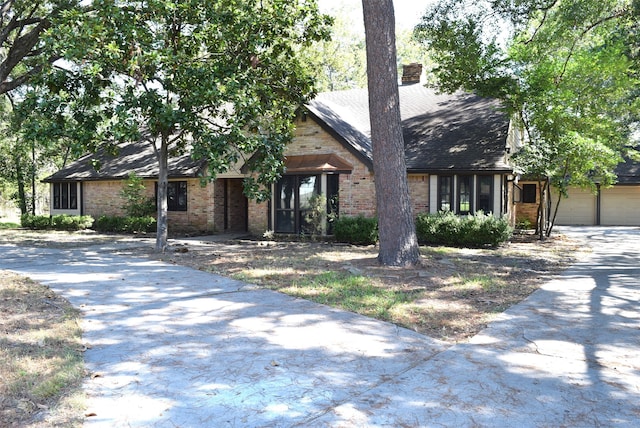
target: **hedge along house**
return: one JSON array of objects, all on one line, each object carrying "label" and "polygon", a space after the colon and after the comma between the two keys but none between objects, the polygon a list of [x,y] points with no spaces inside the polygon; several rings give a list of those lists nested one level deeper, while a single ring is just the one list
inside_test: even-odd
[{"label": "hedge along house", "polygon": [[[202,186],[200,177],[206,175],[206,165],[185,155],[172,158],[169,164],[169,229],[203,232],[246,231],[258,235],[270,230],[279,233],[331,233],[330,216],[324,215],[318,229],[309,216],[322,202],[321,211],[343,216],[376,216],[376,206],[367,89],[357,89],[320,94],[303,108],[296,121],[295,135],[285,152],[285,174],[273,185],[271,201],[259,204],[246,199],[242,193],[243,169],[219,175],[215,181]],[[508,161],[509,151],[516,149],[519,142],[498,102],[466,93],[440,94],[419,85],[419,71],[415,77],[406,72],[399,90],[408,179],[414,213],[448,210],[461,214],[483,211],[497,216],[508,215],[513,217],[509,181],[513,171]],[[92,168],[90,161],[94,156],[85,156],[46,179],[51,185],[51,214],[123,215],[120,191],[130,172],[144,178],[149,196],[153,196],[157,174],[157,162],[151,146],[140,144],[122,146],[117,157],[98,153],[99,171]]]}]

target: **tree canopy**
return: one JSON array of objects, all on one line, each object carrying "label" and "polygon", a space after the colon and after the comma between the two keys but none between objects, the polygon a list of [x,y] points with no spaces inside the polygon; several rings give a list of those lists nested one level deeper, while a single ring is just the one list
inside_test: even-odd
[{"label": "tree canopy", "polygon": [[64,12],[78,7],[79,2],[75,0],[38,0],[34,1],[22,0],[5,0],[2,4],[0,10],[0,94],[4,94],[19,87],[27,82],[41,71],[45,65],[55,61],[59,56],[57,52],[46,51],[43,41],[44,32],[51,30],[53,22]]},{"label": "tree canopy", "polygon": [[432,53],[436,66],[434,70],[439,88],[448,91],[466,89],[487,96],[500,98],[519,126],[525,130],[528,142],[513,158],[518,173],[547,178],[565,196],[569,185],[595,188],[596,184],[609,185],[615,182],[614,168],[626,156],[633,156],[632,124],[640,121],[638,41],[640,2],[636,0],[491,0],[470,3],[445,0],[431,8],[415,31],[416,36]]},{"label": "tree canopy", "polygon": [[53,125],[63,124],[64,132],[72,134],[81,147],[94,151],[99,145],[123,142],[147,142],[156,150],[160,167],[157,250],[163,250],[166,245],[166,201],[167,159],[171,152],[187,151],[208,161],[211,179],[244,158],[254,174],[246,180],[245,192],[251,197],[265,198],[268,185],[282,173],[283,149],[292,136],[292,122],[297,110],[314,93],[311,76],[299,53],[312,42],[326,38],[329,18],[319,13],[314,0],[210,0],[206,1],[172,0],[134,1],[96,0],[82,10],[73,10],[65,14],[56,32],[48,34],[47,43],[53,51],[64,53],[64,62],[53,68],[36,91],[28,97],[41,112],[45,112]]}]

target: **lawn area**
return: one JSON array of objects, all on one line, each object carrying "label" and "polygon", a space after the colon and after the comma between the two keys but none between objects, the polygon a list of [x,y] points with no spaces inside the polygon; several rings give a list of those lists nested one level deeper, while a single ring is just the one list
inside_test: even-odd
[{"label": "lawn area", "polygon": [[321,242],[286,242],[245,239],[234,239],[223,242],[187,241],[172,246],[169,252],[162,255],[149,254],[153,258],[235,278],[291,295],[387,321],[448,342],[465,341],[480,331],[492,320],[510,306],[523,300],[543,283],[573,263],[582,251],[579,245],[559,234],[545,241],[538,241],[532,234],[515,235],[512,241],[496,249],[473,249],[421,246],[421,265],[413,268],[380,267],[377,262],[377,247],[362,247]]},{"label": "lawn area", "polygon": [[80,387],[84,374],[84,364],[82,354],[81,330],[79,326],[79,312],[48,288],[23,277],[4,271],[0,272],[0,364],[0,427],[74,427],[82,425],[83,396]]}]

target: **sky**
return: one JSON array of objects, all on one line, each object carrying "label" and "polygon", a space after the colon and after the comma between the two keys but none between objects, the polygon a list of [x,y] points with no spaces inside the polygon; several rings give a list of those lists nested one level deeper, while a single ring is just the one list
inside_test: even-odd
[{"label": "sky", "polygon": [[[396,30],[412,29],[418,22],[432,0],[394,0],[394,5],[396,20]],[[322,12],[328,13],[332,10],[339,9],[342,7],[352,11],[354,22],[362,23],[363,19],[362,14],[362,0],[318,0],[319,6]]]}]

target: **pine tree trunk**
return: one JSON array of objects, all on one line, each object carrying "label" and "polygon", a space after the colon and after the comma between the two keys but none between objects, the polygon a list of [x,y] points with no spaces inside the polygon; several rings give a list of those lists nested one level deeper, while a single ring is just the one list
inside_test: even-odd
[{"label": "pine tree trunk", "polygon": [[164,253],[167,247],[168,231],[168,209],[167,198],[168,176],[168,139],[163,136],[160,145],[160,147],[157,151],[159,165],[157,199],[157,232],[155,248],[156,252]]},{"label": "pine tree trunk", "polygon": [[396,59],[395,32],[395,20],[392,0],[363,0],[367,58],[367,66],[372,146],[380,245],[378,260],[381,264],[391,266],[410,266],[419,263],[419,252],[407,181],[404,146],[401,124]]}]

